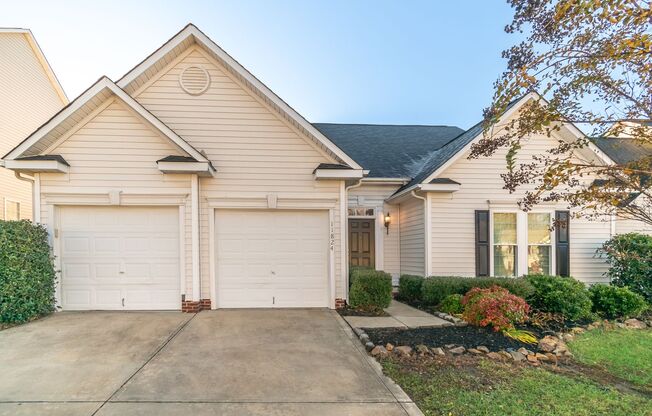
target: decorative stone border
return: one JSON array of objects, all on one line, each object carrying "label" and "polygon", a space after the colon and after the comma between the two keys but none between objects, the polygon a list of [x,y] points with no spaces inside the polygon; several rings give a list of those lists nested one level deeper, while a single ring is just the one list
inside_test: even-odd
[{"label": "decorative stone border", "polygon": [[467,322],[460,318],[441,312],[433,312],[432,315],[433,315],[440,318],[450,322],[459,327],[467,326],[468,324]]}]

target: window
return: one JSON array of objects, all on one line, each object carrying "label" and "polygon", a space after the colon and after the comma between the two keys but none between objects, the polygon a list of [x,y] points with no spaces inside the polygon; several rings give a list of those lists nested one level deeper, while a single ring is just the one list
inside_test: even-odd
[{"label": "window", "polygon": [[20,219],[20,203],[14,201],[6,200],[5,198],[5,214],[4,219],[8,221],[15,221]]},{"label": "window", "polygon": [[369,217],[373,217],[375,216],[375,212],[374,208],[370,208],[359,207],[355,208],[349,208],[348,211],[348,216]]},{"label": "window", "polygon": [[493,213],[493,231],[494,273],[495,276],[507,276],[511,277],[517,275],[517,215],[516,213]]},{"label": "window", "polygon": [[528,270],[528,274],[550,274],[551,270],[551,255],[552,251],[550,226],[551,224],[551,217],[550,213],[528,213]]}]

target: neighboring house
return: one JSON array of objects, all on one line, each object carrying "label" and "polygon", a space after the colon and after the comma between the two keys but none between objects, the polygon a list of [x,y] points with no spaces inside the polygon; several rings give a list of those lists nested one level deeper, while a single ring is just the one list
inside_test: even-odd
[{"label": "neighboring house", "polygon": [[[560,205],[541,206],[531,215],[517,210],[518,196],[503,190],[504,154],[480,160],[467,160],[468,146],[482,136],[480,124],[466,131],[455,127],[310,124],[194,26],[189,25],[115,83],[104,76],[4,157],[7,168],[35,175],[38,200],[37,221],[47,224],[61,275],[56,297],[63,309],[179,309],[190,311],[206,308],[255,307],[340,307],[348,297],[348,262],[384,269],[397,276],[401,273],[435,275],[515,275],[530,271],[571,274],[587,282],[601,280],[605,261],[594,257],[595,249],[612,234],[610,223],[571,219],[570,226],[551,234],[548,229],[553,217],[567,218],[568,212]],[[542,151],[556,139],[570,139],[582,133],[567,124],[553,138],[532,137],[520,153],[524,159]],[[514,104],[503,117],[512,118],[529,96]],[[584,150],[587,158],[599,158],[591,149]]]},{"label": "neighboring house", "polygon": [[[35,129],[68,103],[66,96],[31,32],[26,29],[0,28],[0,155],[4,155]],[[20,181],[12,171],[0,168],[0,220],[32,219],[32,186],[29,178]]]}]

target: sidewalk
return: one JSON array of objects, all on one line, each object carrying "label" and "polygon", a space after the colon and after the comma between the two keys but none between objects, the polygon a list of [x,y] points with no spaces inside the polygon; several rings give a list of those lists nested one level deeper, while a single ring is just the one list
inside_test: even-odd
[{"label": "sidewalk", "polygon": [[381,317],[372,317],[346,316],[342,317],[353,327],[362,328],[378,328],[382,327],[403,328],[438,327],[453,326],[452,323],[392,299],[391,305],[384,310],[391,316]]}]

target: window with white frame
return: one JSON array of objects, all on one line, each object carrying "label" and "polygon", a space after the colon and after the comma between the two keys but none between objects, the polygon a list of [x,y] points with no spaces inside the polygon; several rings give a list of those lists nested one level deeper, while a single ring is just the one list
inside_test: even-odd
[{"label": "window with white frame", "polygon": [[5,221],[16,221],[20,219],[20,203],[18,202],[5,199],[4,216]]},{"label": "window with white frame", "polygon": [[493,215],[493,259],[494,271],[493,275],[498,276],[516,277],[518,273],[518,265],[517,216],[516,212],[495,212]]},{"label": "window with white frame", "polygon": [[551,269],[552,246],[551,231],[551,213],[528,213],[527,217],[528,221],[528,274],[551,274]]},{"label": "window with white frame", "polygon": [[373,208],[361,207],[356,207],[354,208],[348,208],[348,216],[351,217],[374,217],[375,215],[375,209]]}]

